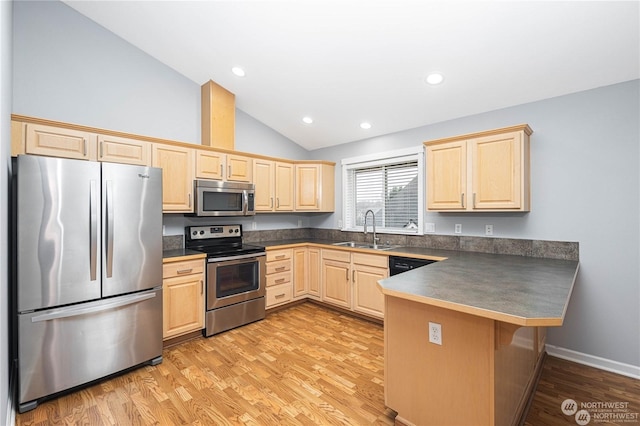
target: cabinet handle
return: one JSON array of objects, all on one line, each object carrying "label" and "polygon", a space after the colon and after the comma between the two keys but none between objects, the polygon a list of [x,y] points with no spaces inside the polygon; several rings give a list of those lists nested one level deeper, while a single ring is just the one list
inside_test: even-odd
[{"label": "cabinet handle", "polygon": [[276,208],[279,208],[279,197],[277,197],[276,200]]},{"label": "cabinet handle", "polygon": [[270,208],[273,208],[273,197],[270,197]]},{"label": "cabinet handle", "polygon": [[274,270],[279,271],[283,271],[287,268],[284,266],[280,267],[278,267]]},{"label": "cabinet handle", "polygon": [[100,145],[100,153],[99,155],[102,160],[103,156],[103,143],[101,140]]},{"label": "cabinet handle", "polygon": [[201,296],[203,293],[203,280],[200,280],[201,288]]},{"label": "cabinet handle", "polygon": [[285,258],[286,255],[282,254],[283,255],[278,255],[274,258],[279,259]]},{"label": "cabinet handle", "polygon": [[349,282],[349,270],[345,270],[346,274],[346,281]]},{"label": "cabinet handle", "polygon": [[184,269],[175,271],[178,273],[176,274],[186,274],[192,272],[193,268],[188,268],[190,269]]},{"label": "cabinet handle", "polygon": [[229,179],[232,175],[232,167],[230,164],[228,167],[228,177]]},{"label": "cabinet handle", "polygon": [[476,206],[476,193],[473,193],[473,203],[472,205],[474,209]]},{"label": "cabinet handle", "polygon": [[87,154],[87,139],[85,138],[83,138],[83,155],[86,156]]},{"label": "cabinet handle", "polygon": [[464,193],[462,193],[461,196],[461,202],[462,208],[465,208],[464,199]]},{"label": "cabinet handle", "polygon": [[188,207],[191,208],[191,194],[188,194]]},{"label": "cabinet handle", "polygon": [[285,297],[285,293],[280,294],[276,295],[275,296],[276,300],[277,299]]},{"label": "cabinet handle", "polygon": [[280,283],[285,282],[286,279],[284,278],[280,278],[274,281],[277,283]]},{"label": "cabinet handle", "polygon": [[352,273],[352,282],[355,283],[355,270],[353,270]]},{"label": "cabinet handle", "polygon": [[224,167],[222,163],[220,166],[221,172],[220,170],[220,175],[222,178],[223,174],[223,167]]}]

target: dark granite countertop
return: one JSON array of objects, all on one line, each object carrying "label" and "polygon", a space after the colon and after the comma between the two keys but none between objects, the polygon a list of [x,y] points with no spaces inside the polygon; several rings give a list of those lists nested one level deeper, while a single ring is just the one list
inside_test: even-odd
[{"label": "dark granite countertop", "polygon": [[184,260],[188,260],[190,258],[202,258],[206,257],[205,253],[187,249],[182,248],[178,249],[163,250],[163,260],[170,261],[177,260],[174,258],[183,257],[188,258]]},{"label": "dark granite countertop", "polygon": [[258,243],[268,248],[284,248],[288,246],[307,244],[323,244],[335,249],[366,252],[387,255],[404,256],[442,260],[436,263],[409,271],[380,281],[379,285],[384,295],[402,298],[523,326],[558,326],[562,325],[579,266],[578,261],[460,251],[442,250],[418,247],[397,247],[391,250],[356,249],[330,245],[335,241],[307,239],[262,242]]}]

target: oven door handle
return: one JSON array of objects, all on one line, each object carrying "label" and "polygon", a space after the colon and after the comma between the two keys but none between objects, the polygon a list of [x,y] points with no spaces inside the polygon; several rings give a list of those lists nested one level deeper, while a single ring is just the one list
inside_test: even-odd
[{"label": "oven door handle", "polygon": [[263,253],[250,253],[252,254],[237,255],[225,257],[219,257],[211,258],[206,261],[209,263],[218,263],[228,261],[232,261],[246,259],[256,259],[256,260],[261,257],[264,257],[266,255]]}]

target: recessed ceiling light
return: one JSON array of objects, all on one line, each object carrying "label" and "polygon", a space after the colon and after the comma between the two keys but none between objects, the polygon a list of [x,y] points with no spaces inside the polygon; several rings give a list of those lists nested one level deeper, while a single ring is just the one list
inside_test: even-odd
[{"label": "recessed ceiling light", "polygon": [[237,66],[232,68],[232,71],[235,75],[239,77],[243,77],[245,76],[245,72],[243,68]]},{"label": "recessed ceiling light", "polygon": [[443,82],[444,78],[442,74],[438,73],[431,73],[425,79],[428,84],[433,85],[437,85]]},{"label": "recessed ceiling light", "polygon": [[371,128],[371,124],[367,122],[362,122],[360,125],[361,128],[364,129],[369,129]]},{"label": "recessed ceiling light", "polygon": [[307,116],[306,116],[302,118],[302,121],[307,124],[311,124],[313,123],[313,119],[311,117]]}]

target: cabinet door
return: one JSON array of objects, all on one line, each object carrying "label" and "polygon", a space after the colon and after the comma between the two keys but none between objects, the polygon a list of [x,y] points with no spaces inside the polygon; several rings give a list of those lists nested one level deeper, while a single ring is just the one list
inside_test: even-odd
[{"label": "cabinet door", "polygon": [[25,152],[30,154],[87,160],[96,160],[96,135],[92,133],[82,131],[37,124],[27,124],[25,133],[26,137],[26,143]]},{"label": "cabinet door", "polygon": [[202,274],[189,275],[171,278],[167,278],[163,280],[163,338],[165,339],[201,329],[204,327],[204,286]]},{"label": "cabinet door", "polygon": [[207,179],[222,180],[224,177],[224,166],[225,154],[212,151],[196,150],[196,178],[203,179]]},{"label": "cabinet door", "polygon": [[310,296],[314,296],[319,299],[321,296],[321,286],[320,288],[321,280],[321,270],[320,249],[313,247],[309,247],[308,252],[308,272],[307,276],[308,280],[308,293]]},{"label": "cabinet door", "polygon": [[254,198],[255,208],[256,212],[263,211],[274,211],[274,178],[275,180],[274,169],[275,164],[272,160],[255,159],[253,163],[254,165],[254,176],[255,194]]},{"label": "cabinet door", "polygon": [[112,136],[98,135],[98,161],[147,166],[151,166],[151,143],[132,139]]},{"label": "cabinet door", "polygon": [[322,301],[332,303],[346,308],[351,309],[350,264],[333,260],[322,259],[322,276],[323,288]]},{"label": "cabinet door", "polygon": [[471,152],[472,176],[472,209],[517,209],[521,208],[522,146],[521,132],[505,134],[483,137],[469,141],[469,148]]},{"label": "cabinet door", "polygon": [[304,297],[307,293],[309,272],[309,255],[307,247],[303,248],[297,248],[293,250],[294,271],[293,282],[293,294],[294,298]]},{"label": "cabinet door", "polygon": [[275,165],[275,189],[276,187],[275,196],[275,211],[293,211],[294,207],[294,165],[290,163],[276,162]]},{"label": "cabinet door", "polygon": [[296,164],[295,169],[295,209],[310,211],[319,210],[320,194],[319,195],[320,185],[320,166],[313,164]]},{"label": "cabinet door", "polygon": [[163,212],[193,212],[193,173],[194,153],[192,149],[177,146],[161,144],[153,144],[152,149],[152,166],[162,168],[163,172]]},{"label": "cabinet door", "polygon": [[226,159],[227,173],[226,180],[230,181],[245,182],[251,183],[253,180],[253,158],[237,155],[227,154]]},{"label": "cabinet door", "polygon": [[451,142],[428,146],[426,150],[427,162],[426,184],[427,190],[427,209],[432,210],[464,210],[469,202],[466,198],[467,162],[466,141]]},{"label": "cabinet door", "polygon": [[377,281],[388,277],[388,270],[385,268],[373,267],[362,265],[354,265],[353,273],[354,299],[353,307],[354,311],[382,318],[384,317],[384,296],[377,285]]}]

